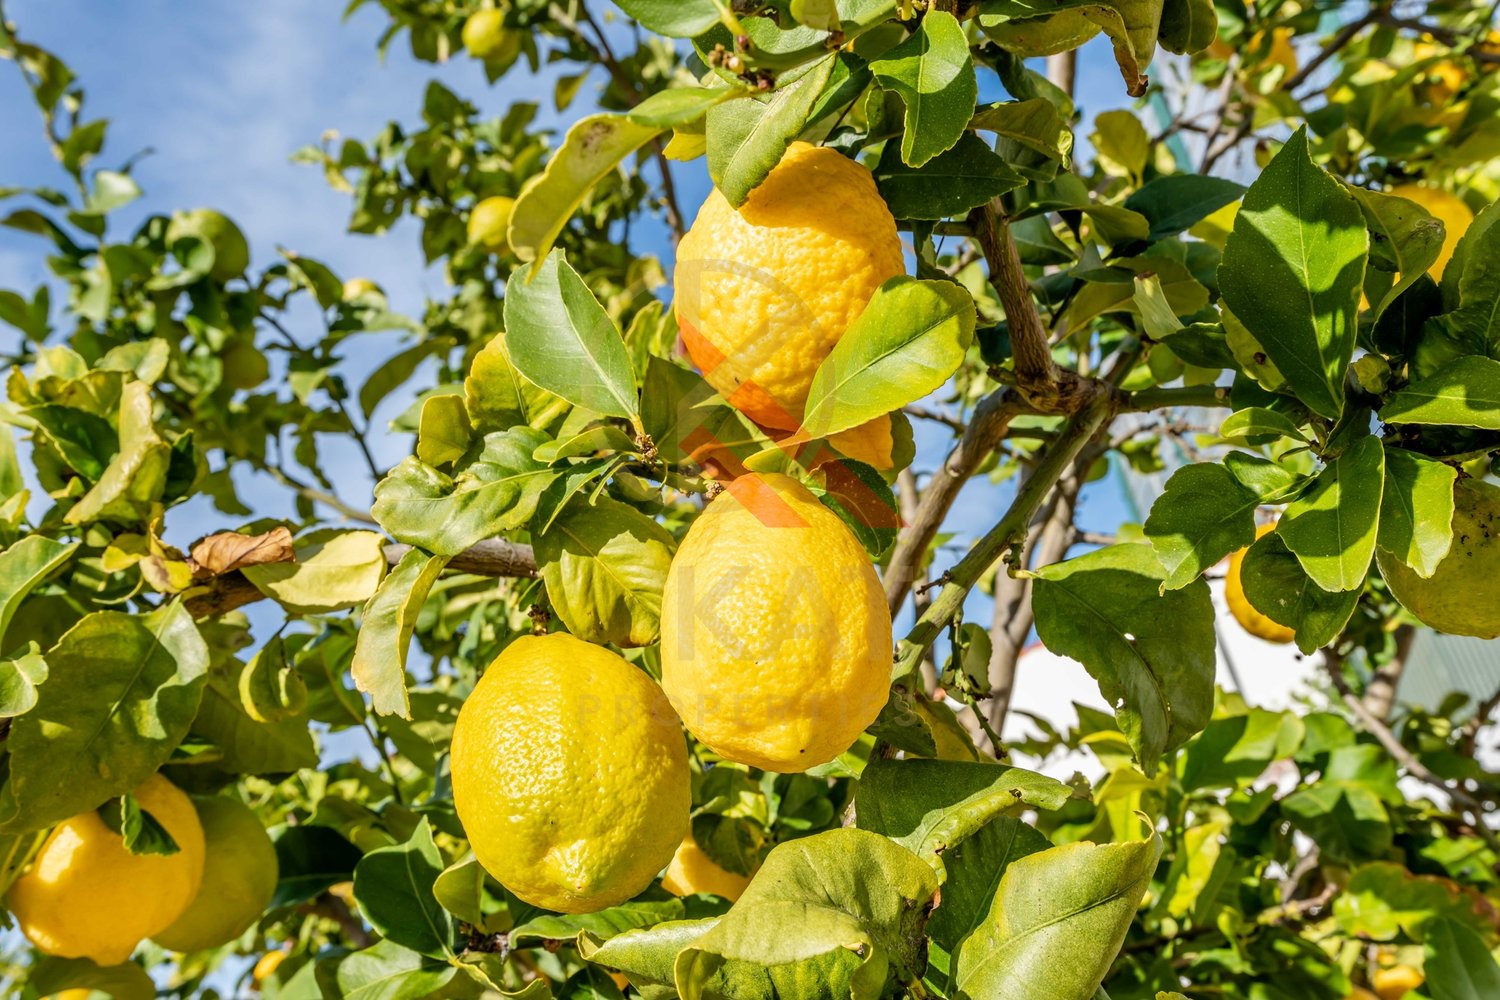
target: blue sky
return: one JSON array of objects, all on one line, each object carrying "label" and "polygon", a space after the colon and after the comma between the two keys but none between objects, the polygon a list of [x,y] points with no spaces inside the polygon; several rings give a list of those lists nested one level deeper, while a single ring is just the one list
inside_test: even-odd
[{"label": "blue sky", "polygon": [[[476,62],[460,57],[440,67],[414,61],[400,40],[382,62],[374,47],[388,21],[373,3],[341,22],[342,2],[294,0],[187,2],[183,0],[8,0],[5,9],[23,37],[55,51],[77,71],[87,91],[86,115],[111,119],[109,142],[97,166],[113,166],[145,148],[153,150],[133,171],[146,196],[117,215],[113,234],[124,235],[146,214],[196,206],[217,207],[238,221],[250,239],[255,267],[272,263],[280,246],[326,261],[340,274],[370,276],[385,288],[395,309],[419,315],[425,297],[446,295],[441,270],[424,267],[415,226],[407,222],[380,239],[346,233],[350,199],[326,186],[319,170],[289,163],[289,154],[331,130],[355,137],[369,137],[391,120],[414,122],[426,82],[434,77],[496,117],[513,102],[550,95],[551,85],[512,77],[489,86]],[[40,122],[13,64],[0,66],[0,184],[59,184],[60,174],[44,143]],[[1079,95],[1087,115],[1128,104],[1108,44],[1101,37],[1080,52]],[[0,228],[0,287],[28,291],[46,277],[38,238]],[[949,518],[956,548],[996,519],[1009,491],[973,485]],[[167,523],[169,540],[181,545],[210,530],[231,526],[203,500],[172,512]],[[329,474],[355,506],[365,505],[372,484],[356,455],[328,451]],[[410,397],[396,396],[377,412],[373,442],[378,461],[390,466],[410,452],[410,439],[384,430]],[[1086,490],[1081,519],[1091,529],[1110,530],[1127,515],[1112,484]],[[284,491],[267,481],[244,478],[240,489],[247,500],[265,514],[291,515]],[[682,202],[690,215],[709,187],[702,159],[675,167]],[[928,425],[919,427],[919,470],[932,468],[947,450],[947,431]],[[661,228],[642,226],[634,237],[670,265],[670,247]],[[364,340],[351,375],[396,346],[394,333],[373,345]],[[600,71],[567,114],[569,121],[584,114],[603,75]],[[971,620],[988,621],[984,597],[976,594]],[[991,75],[986,74],[985,99],[1003,98]],[[1086,146],[1087,122],[1077,130],[1080,146]],[[543,121],[566,126],[544,109]]]}]

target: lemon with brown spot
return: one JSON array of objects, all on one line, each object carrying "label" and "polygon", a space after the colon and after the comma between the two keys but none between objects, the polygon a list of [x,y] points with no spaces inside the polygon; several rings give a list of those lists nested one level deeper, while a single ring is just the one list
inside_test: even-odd
[{"label": "lemon with brown spot", "polygon": [[163,930],[179,917],[198,893],[204,866],[203,830],[190,798],[160,775],[153,775],[133,791],[134,799],[171,835],[179,850],[171,855],[133,854],[128,851],[120,834],[110,829],[96,811],[83,812],[59,824],[47,838],[28,870],[11,887],[6,902],[22,932],[41,952],[67,958],[87,957],[102,966],[125,962],[141,941]]},{"label": "lemon with brown spot", "polygon": [[892,626],[884,594],[864,549],[842,522],[797,481],[780,473],[738,477],[693,523],[673,560],[664,590],[661,620],[663,688],[689,730],[711,750],[730,760],[772,771],[797,772],[827,762],[848,748],[886,704],[892,659]]},{"label": "lemon with brown spot", "polygon": [[1461,479],[1455,484],[1451,548],[1426,580],[1386,550],[1377,548],[1376,562],[1393,596],[1421,621],[1440,632],[1488,639],[1500,636],[1500,574],[1494,570],[1500,563],[1500,488],[1474,479]]},{"label": "lemon with brown spot", "polygon": [[644,672],[611,651],[565,634],[517,638],[490,665],[459,711],[451,746],[451,779],[456,810],[477,859],[490,874],[526,903],[568,913],[590,912],[623,902],[648,887],[670,860],[686,832],[691,797],[686,742],[676,718],[657,684]]}]

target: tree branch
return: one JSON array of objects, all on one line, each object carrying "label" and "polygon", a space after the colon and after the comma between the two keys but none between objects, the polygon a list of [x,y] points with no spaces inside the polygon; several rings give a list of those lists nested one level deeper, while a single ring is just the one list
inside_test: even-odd
[{"label": "tree branch", "polygon": [[[481,576],[531,578],[537,575],[535,555],[530,545],[498,539],[485,539],[450,559],[445,569]],[[213,579],[205,589],[186,598],[185,607],[196,618],[214,617],[264,599],[265,595],[240,572],[232,572]],[[412,547],[404,544],[389,543],[383,549],[388,564],[395,565]]]},{"label": "tree branch", "polygon": [[1388,719],[1395,703],[1395,696],[1417,631],[1412,624],[1401,624],[1397,629],[1394,637],[1396,648],[1393,659],[1375,672],[1365,689],[1362,702],[1375,718],[1383,721]]},{"label": "tree branch", "polygon": [[983,574],[1003,555],[1023,544],[1030,521],[1054,485],[1088,442],[1112,414],[1114,400],[1109,392],[1100,392],[1089,398],[1085,405],[1067,420],[1053,443],[1046,447],[1030,476],[1020,487],[1010,507],[1002,517],[945,576],[946,582],[929,607],[898,646],[894,677],[903,677],[915,672],[927,650],[959,611],[969,591]]},{"label": "tree branch", "polygon": [[928,483],[913,514],[901,531],[885,570],[884,583],[888,603],[893,613],[904,603],[928,548],[962,489],[979,465],[1003,439],[1010,421],[1025,408],[1014,390],[1003,388],[990,393],[979,403],[961,438]]},{"label": "tree branch", "polygon": [[1326,668],[1333,685],[1346,705],[1366,731],[1371,734],[1399,765],[1415,778],[1442,792],[1468,812],[1475,831],[1493,851],[1500,854],[1500,839],[1487,823],[1483,805],[1458,783],[1450,783],[1434,773],[1418,760],[1397,738],[1385,723],[1373,715],[1363,702],[1350,688],[1342,670],[1342,657],[1330,650],[1325,650]]}]

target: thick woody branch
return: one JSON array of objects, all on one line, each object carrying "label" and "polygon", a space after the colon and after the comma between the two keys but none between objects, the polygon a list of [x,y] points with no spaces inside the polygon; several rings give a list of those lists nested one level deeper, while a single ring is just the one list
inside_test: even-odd
[{"label": "thick woody branch", "polygon": [[977,468],[1004,438],[1009,422],[1026,407],[1014,391],[1002,388],[985,397],[978,405],[961,438],[928,483],[898,539],[885,572],[884,583],[888,603],[893,613],[902,605],[909,593],[923,559],[957,497]]},{"label": "thick woody branch", "polygon": [[971,211],[969,219],[972,231],[989,266],[991,282],[1005,311],[1013,351],[1015,372],[1018,385],[1029,398],[1033,394],[1048,395],[1055,389],[1059,372],[1051,353],[1047,331],[1032,300],[1030,287],[1009,229],[1009,221],[996,201],[992,201]]},{"label": "thick woody branch", "polygon": [[[486,539],[448,560],[447,569],[480,576],[503,577],[534,577],[538,570],[532,546],[499,539]],[[185,601],[186,609],[196,618],[214,617],[264,599],[265,595],[241,573],[233,572],[214,578],[205,590],[188,597]],[[408,545],[392,543],[383,547],[387,563],[394,565],[412,548]]]}]

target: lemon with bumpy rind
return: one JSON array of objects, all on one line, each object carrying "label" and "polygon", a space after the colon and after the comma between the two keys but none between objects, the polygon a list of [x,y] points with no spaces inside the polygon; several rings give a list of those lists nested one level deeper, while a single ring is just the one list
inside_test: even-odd
[{"label": "lemon with bumpy rind", "polygon": [[684,839],[671,860],[661,882],[663,888],[677,896],[708,893],[733,901],[737,900],[750,881],[749,877],[731,872],[719,866],[689,835]]},{"label": "lemon with bumpy rind", "polygon": [[[1282,644],[1291,642],[1295,637],[1295,631],[1275,621],[1262,613],[1251,604],[1245,594],[1242,577],[1242,568],[1246,549],[1241,549],[1231,554],[1225,584],[1225,598],[1232,615],[1245,631],[1265,641]],[[1267,524],[1259,527],[1256,533],[1257,539],[1274,530],[1275,524]]]},{"label": "lemon with bumpy rind", "polygon": [[866,168],[832,149],[796,142],[738,210],[716,189],[711,192],[678,248],[674,276],[674,306],[685,345],[707,381],[731,403],[762,426],[782,430],[798,430],[815,371],[883,282],[905,272],[904,259],[895,222]]},{"label": "lemon with bumpy rind", "polygon": [[1090,20],[1077,10],[1066,10],[1052,15],[1008,21],[984,27],[983,31],[1005,49],[1026,58],[1051,55],[1077,48],[1090,40],[1100,32],[1102,26]]},{"label": "lemon with bumpy rind", "polygon": [[883,592],[865,551],[846,526],[801,484],[785,475],[742,475],[696,519],[674,557],[664,589],[661,620],[663,688],[689,730],[704,744],[727,759],[773,771],[797,772],[826,762],[845,750],[877,716],[887,700],[892,657],[892,625]]},{"label": "lemon with bumpy rind", "polygon": [[652,678],[611,651],[564,634],[518,638],[489,666],[459,712],[451,747],[451,776],[455,807],[480,865],[518,897],[534,905],[569,913],[591,912],[623,902],[647,887],[668,863],[686,832],[691,797],[685,738],[666,699]]},{"label": "lemon with bumpy rind", "polygon": [[131,855],[121,836],[107,826],[96,811],[82,812],[54,828],[28,870],[11,887],[6,902],[24,935],[43,953],[69,958],[88,957],[101,966],[126,962],[140,941],[165,929],[188,907],[199,889],[204,863],[203,830],[190,798],[160,775],[153,775],[132,792],[137,801],[175,840],[180,850],[170,855]]},{"label": "lemon with bumpy rind", "polygon": [[1457,244],[1473,220],[1474,215],[1465,202],[1449,192],[1416,184],[1404,184],[1392,187],[1388,193],[1415,202],[1444,224],[1445,230],[1443,246],[1427,272],[1436,280],[1440,280]]},{"label": "lemon with bumpy rind", "polygon": [[1500,636],[1500,554],[1500,488],[1469,478],[1455,483],[1451,548],[1427,580],[1384,549],[1377,549],[1377,564],[1393,596],[1422,622],[1441,632],[1489,639]]},{"label": "lemon with bumpy rind", "polygon": [[274,895],[278,876],[278,862],[273,843],[253,811],[239,801],[222,795],[194,800],[204,835],[206,852],[202,882],[196,898],[170,927],[152,936],[155,942],[173,951],[188,952],[217,947],[237,938],[260,917]]},{"label": "lemon with bumpy rind", "polygon": [[469,243],[495,254],[509,253],[508,225],[516,200],[507,196],[494,196],[483,199],[473,208],[467,221],[466,232]]}]

